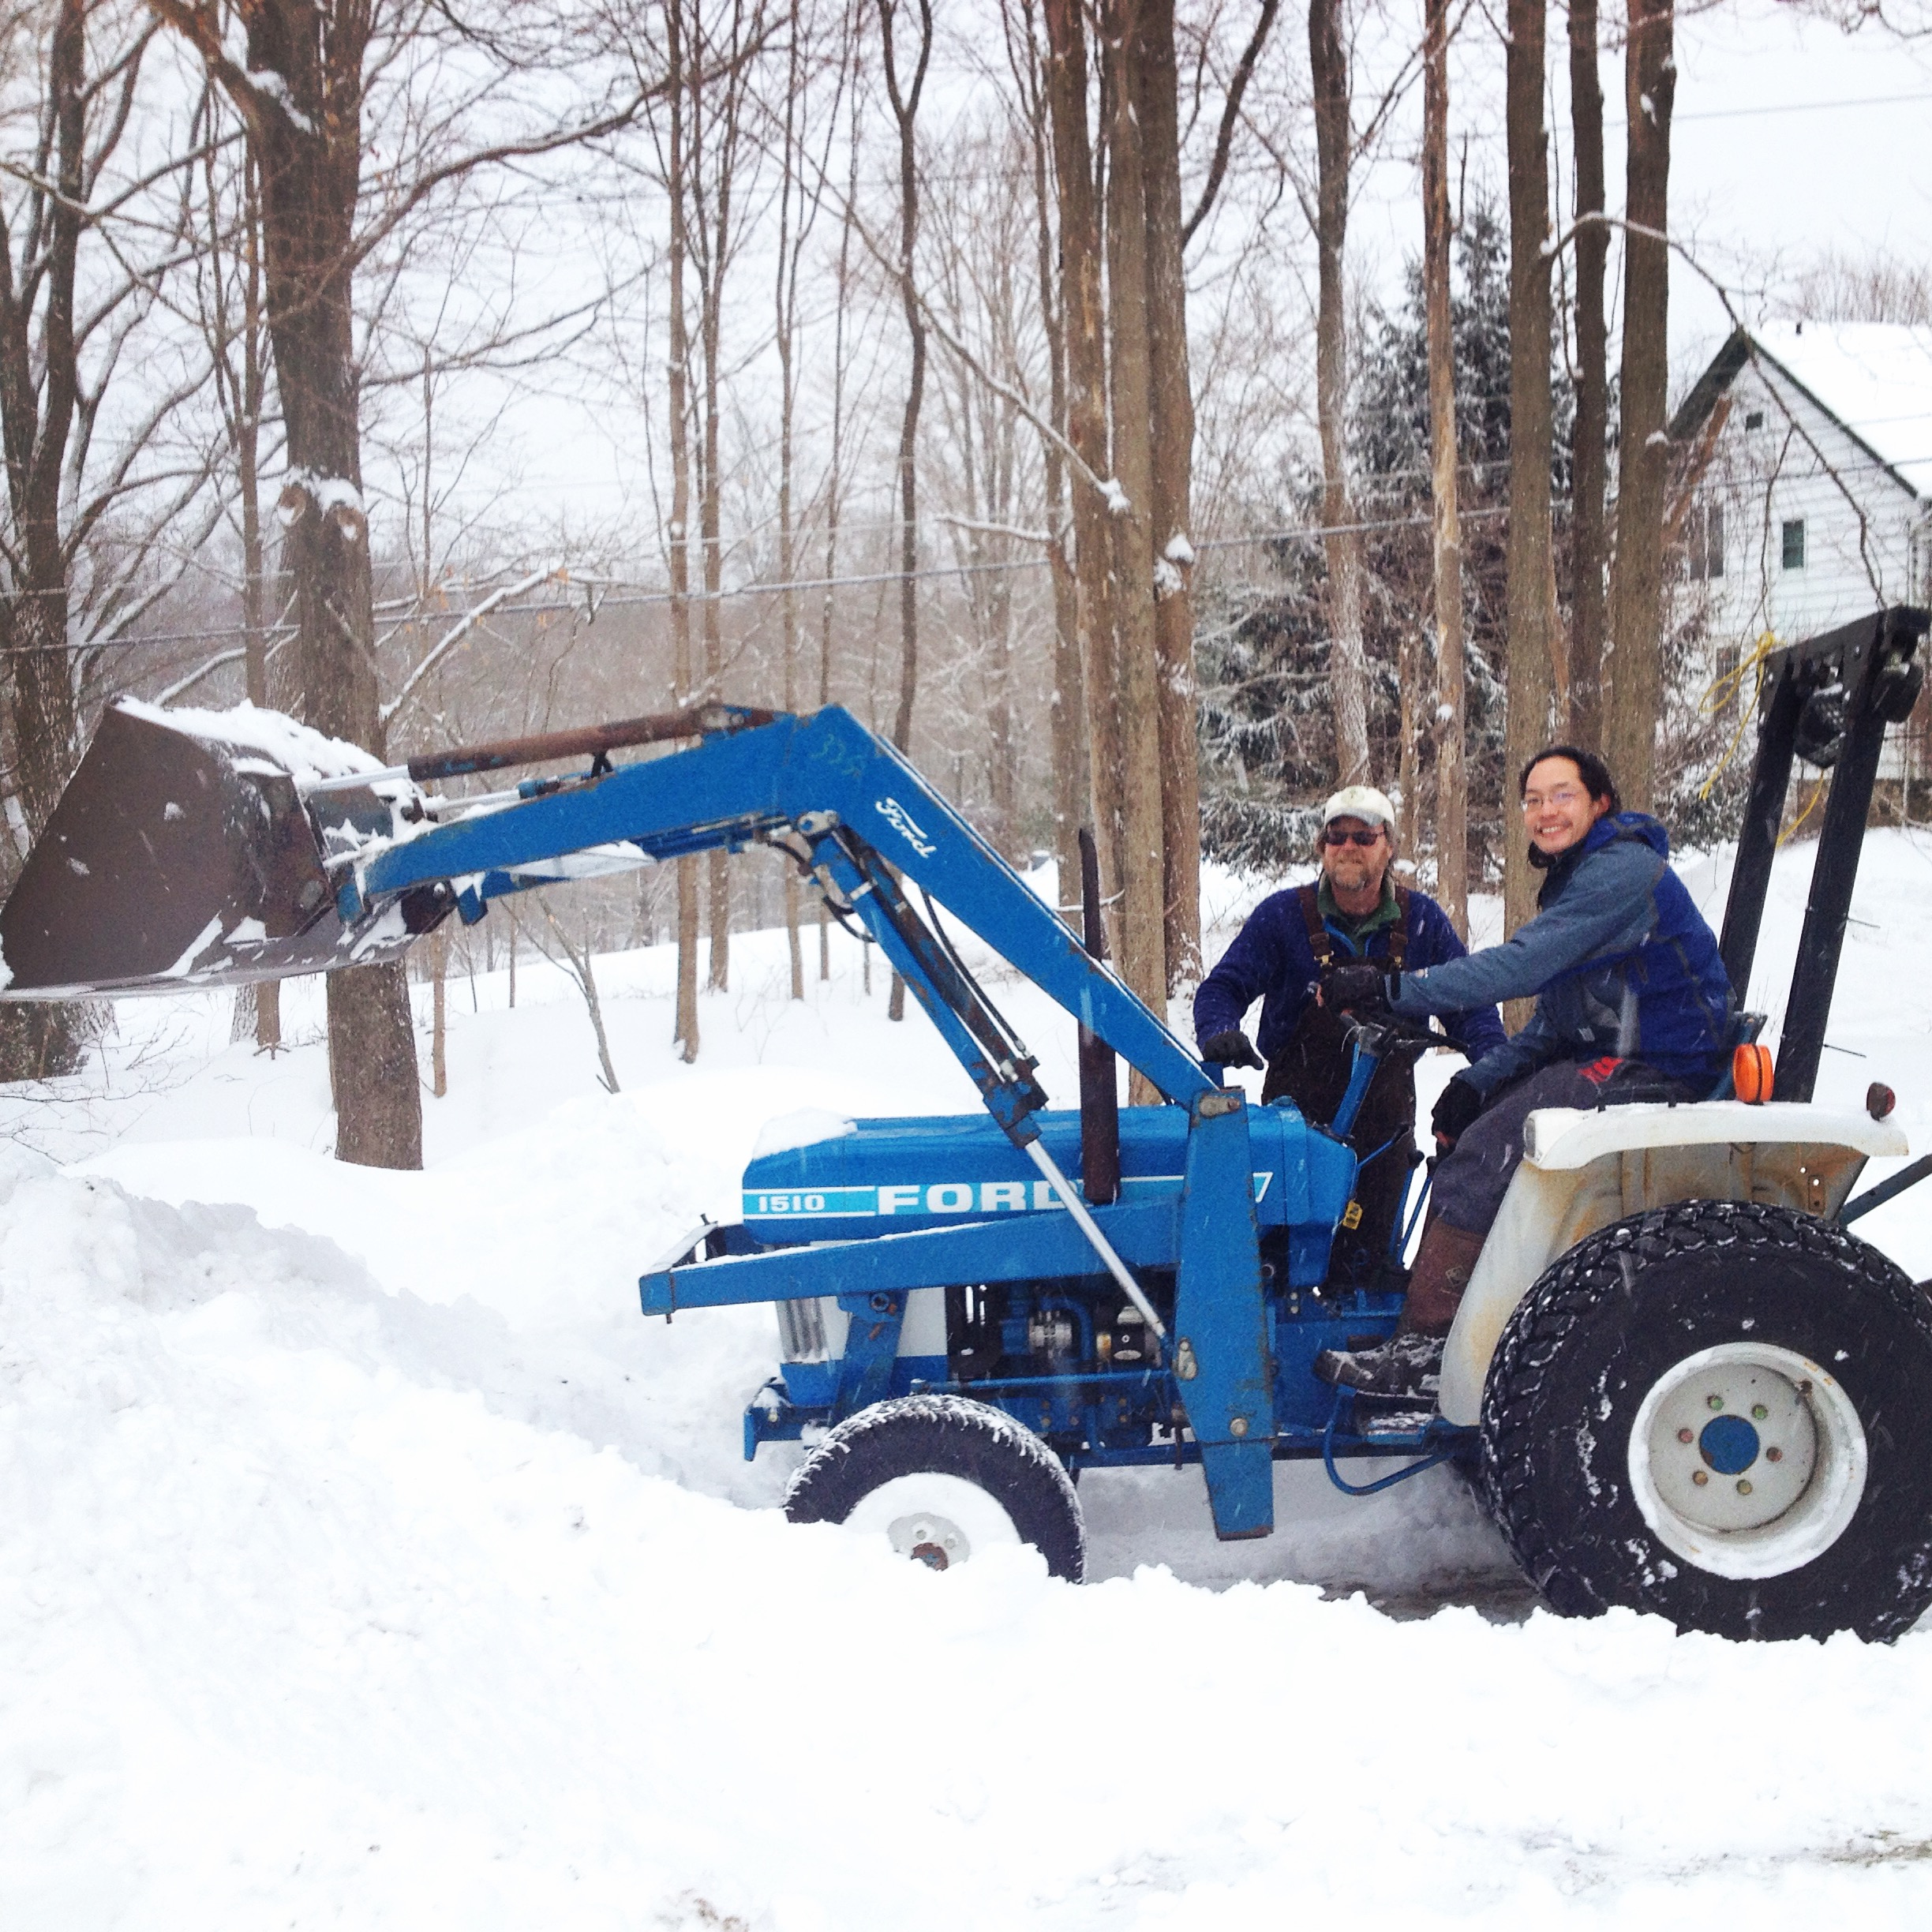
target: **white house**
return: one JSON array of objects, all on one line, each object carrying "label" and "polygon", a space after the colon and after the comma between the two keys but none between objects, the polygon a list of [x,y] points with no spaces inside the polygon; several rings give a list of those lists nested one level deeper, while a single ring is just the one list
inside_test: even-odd
[{"label": "white house", "polygon": [[1782,324],[1733,331],[1672,418],[1670,435],[1681,449],[1708,453],[1682,528],[1688,590],[1704,601],[1713,643],[1748,645],[1768,629],[1783,642],[1814,634],[1891,602],[1924,603],[1932,593],[1932,328],[1897,325]]}]

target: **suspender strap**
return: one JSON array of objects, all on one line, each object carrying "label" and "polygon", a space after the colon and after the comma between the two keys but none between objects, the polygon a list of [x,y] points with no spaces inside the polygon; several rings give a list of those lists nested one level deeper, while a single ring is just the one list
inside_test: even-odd
[{"label": "suspender strap", "polygon": [[1393,888],[1398,915],[1396,920],[1389,930],[1387,960],[1390,970],[1395,973],[1403,970],[1411,895],[1410,889],[1398,883]]},{"label": "suspender strap", "polygon": [[1334,954],[1333,938],[1324,923],[1319,908],[1319,886],[1315,882],[1298,887],[1297,895],[1305,923],[1309,944],[1317,968],[1325,969],[1332,963]]},{"label": "suspender strap", "polygon": [[[1312,953],[1318,968],[1326,968],[1334,961],[1334,938],[1324,921],[1319,908],[1319,885],[1312,883],[1299,887],[1297,893]],[[1387,964],[1391,973],[1403,970],[1411,893],[1410,889],[1398,884],[1393,886],[1398,917],[1388,928]]]}]

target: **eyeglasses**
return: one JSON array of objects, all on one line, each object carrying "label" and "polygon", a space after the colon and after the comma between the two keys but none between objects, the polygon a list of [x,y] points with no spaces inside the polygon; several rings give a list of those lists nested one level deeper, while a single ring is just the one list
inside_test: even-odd
[{"label": "eyeglasses", "polygon": [[1524,794],[1522,802],[1523,811],[1529,812],[1546,805],[1567,808],[1584,800],[1587,795],[1582,789],[1574,787],[1564,787],[1546,793],[1537,792]]},{"label": "eyeglasses", "polygon": [[1351,831],[1335,826],[1324,826],[1321,836],[1324,844],[1333,847],[1351,844],[1361,848],[1370,848],[1377,844],[1383,835],[1380,828]]}]

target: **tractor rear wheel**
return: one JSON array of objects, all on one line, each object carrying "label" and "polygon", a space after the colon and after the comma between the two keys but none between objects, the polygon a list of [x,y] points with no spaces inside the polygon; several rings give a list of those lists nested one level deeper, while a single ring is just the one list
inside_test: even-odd
[{"label": "tractor rear wheel", "polygon": [[882,1536],[900,1553],[943,1571],[995,1544],[1032,1544],[1042,1552],[1052,1574],[1077,1583],[1084,1574],[1084,1535],[1079,1501],[1065,1469],[1042,1440],[1003,1411],[960,1397],[934,1394],[892,1399],[872,1405],[833,1428],[797,1471],[785,1496],[784,1511],[792,1522],[835,1522]]},{"label": "tractor rear wheel", "polygon": [[1548,1271],[1511,1315],[1488,1372],[1481,1428],[1485,1500],[1529,1578],[1559,1612],[1590,1616],[1614,1604],[1656,1612],[1679,1626],[1741,1639],[1822,1636],[1841,1629],[1888,1641],[1908,1628],[1932,1601],[1932,1303],[1885,1257],[1838,1226],[1788,1209],[1757,1204],[1691,1201],[1622,1221],[1578,1245]]}]

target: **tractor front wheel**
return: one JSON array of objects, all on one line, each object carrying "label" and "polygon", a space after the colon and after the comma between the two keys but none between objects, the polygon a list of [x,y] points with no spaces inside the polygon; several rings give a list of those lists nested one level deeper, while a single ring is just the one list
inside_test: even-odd
[{"label": "tractor front wheel", "polygon": [[1742,1639],[1823,1636],[1841,1628],[1881,1640],[1901,1634],[1932,1602],[1932,1305],[1892,1262],[1838,1226],[1792,1211],[1758,1204],[1691,1201],[1623,1221],[1581,1243],[1551,1267],[1513,1312],[1485,1382],[1481,1446],[1485,1499],[1526,1573],[1556,1610],[1583,1616],[1617,1604],[1658,1612],[1680,1627]]},{"label": "tractor front wheel", "polygon": [[1077,1583],[1084,1574],[1084,1528],[1078,1499],[1065,1469],[1042,1440],[1009,1415],[984,1403],[949,1395],[915,1395],[875,1403],[833,1428],[797,1471],[785,1496],[784,1511],[792,1522],[836,1522],[885,1537],[899,1553],[944,1571],[995,1544],[1032,1544],[1041,1552],[1052,1574]]}]

